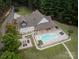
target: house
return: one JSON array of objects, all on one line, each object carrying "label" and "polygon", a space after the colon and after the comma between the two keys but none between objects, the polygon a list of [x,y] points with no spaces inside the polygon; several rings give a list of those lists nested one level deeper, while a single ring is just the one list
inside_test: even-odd
[{"label": "house", "polygon": [[50,16],[46,16],[41,14],[37,9],[36,12],[35,10],[32,14],[25,16],[21,16],[17,19],[16,24],[17,22],[17,28],[20,33],[22,36],[22,38],[20,40],[22,44],[19,48],[20,49],[28,48],[33,46],[32,42],[34,42],[35,45],[37,49],[41,50],[47,48],[58,44],[62,42],[64,42],[70,40],[70,37],[56,24],[55,21],[52,20]]}]

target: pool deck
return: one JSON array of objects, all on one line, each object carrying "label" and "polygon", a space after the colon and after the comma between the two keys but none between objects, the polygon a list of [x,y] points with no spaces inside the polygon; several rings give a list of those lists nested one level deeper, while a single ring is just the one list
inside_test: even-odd
[{"label": "pool deck", "polygon": [[58,42],[54,43],[56,44],[51,44],[53,43],[43,46],[41,47],[43,48],[39,48],[37,44],[36,39],[32,36],[34,40],[35,45],[38,50],[43,50],[48,48],[53,47],[55,46],[63,43],[71,40],[71,36],[70,38],[67,38],[69,39],[64,41]]},{"label": "pool deck", "polygon": [[[56,45],[61,44],[63,42],[70,41],[71,39],[63,30],[59,28],[60,29],[52,28],[49,30],[44,30],[36,31],[32,37],[33,37],[35,45],[38,50],[42,50]],[[40,35],[50,33],[54,33],[58,32],[56,33],[60,32],[62,32],[60,31],[64,32],[64,35],[59,37],[54,40],[46,42],[42,45],[41,44],[41,48],[39,48],[37,44],[38,42],[39,36],[37,39],[36,37],[37,35],[40,36],[38,35],[42,36]]]}]

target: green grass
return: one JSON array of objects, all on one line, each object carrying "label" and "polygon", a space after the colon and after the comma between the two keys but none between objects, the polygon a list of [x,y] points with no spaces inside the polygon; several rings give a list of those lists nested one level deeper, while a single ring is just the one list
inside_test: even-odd
[{"label": "green grass", "polygon": [[21,15],[27,15],[32,13],[32,10],[25,7],[19,7],[15,8],[19,11],[16,12]]},{"label": "green grass", "polygon": [[[20,51],[20,53],[23,58],[24,59],[70,59],[70,58],[66,50],[63,46],[62,44],[55,46],[41,51],[38,50],[34,47],[23,50]],[[56,23],[66,32],[69,30],[73,30],[73,32],[71,36],[72,39],[70,40],[72,41],[66,42],[67,45],[74,57],[74,59],[77,59],[77,40],[78,42],[77,38],[78,40],[77,36],[78,30],[77,32],[77,27],[67,25],[57,22]]]},{"label": "green grass", "polygon": [[73,33],[71,35],[71,41],[67,42],[66,43],[68,47],[72,53],[75,59],[77,59],[77,54],[78,50],[77,52],[78,40],[78,28],[74,26],[71,26],[63,24],[57,22],[57,24],[61,26],[62,29],[66,32],[69,30],[73,30]]}]

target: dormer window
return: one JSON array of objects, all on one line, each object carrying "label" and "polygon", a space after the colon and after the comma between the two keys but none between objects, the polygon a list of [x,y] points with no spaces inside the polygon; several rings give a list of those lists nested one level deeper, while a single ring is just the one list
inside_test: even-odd
[{"label": "dormer window", "polygon": [[24,20],[21,24],[21,28],[26,28],[27,24]]}]

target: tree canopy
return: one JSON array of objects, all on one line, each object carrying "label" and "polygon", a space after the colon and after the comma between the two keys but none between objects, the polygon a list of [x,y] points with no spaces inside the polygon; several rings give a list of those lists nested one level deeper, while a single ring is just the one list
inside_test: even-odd
[{"label": "tree canopy", "polygon": [[10,8],[11,4],[11,0],[0,0],[0,16],[2,16],[6,11],[7,10]]},{"label": "tree canopy", "polygon": [[11,24],[7,26],[7,32],[3,35],[2,40],[2,41],[4,44],[3,51],[2,49],[3,52],[1,56],[0,55],[0,59],[21,59],[19,53],[18,54],[18,49],[21,43],[20,43],[19,39],[20,35],[19,37],[19,32],[16,31],[16,26],[12,24],[11,26]]},{"label": "tree canopy", "polygon": [[11,25],[11,24],[7,26],[7,31],[2,38],[2,40],[5,46],[3,50],[14,51],[15,51],[19,48],[20,44],[19,37],[20,37],[19,33],[16,29],[16,26],[15,25]]},{"label": "tree canopy", "polygon": [[6,26],[7,30],[6,32],[9,33],[11,33],[15,35],[16,36],[17,35],[18,37],[19,33],[16,28],[16,24],[9,24]]},{"label": "tree canopy", "polygon": [[19,42],[18,37],[11,33],[6,33],[2,38],[2,40],[5,46],[3,49],[4,50],[13,51],[17,51],[20,45],[20,40]]}]

